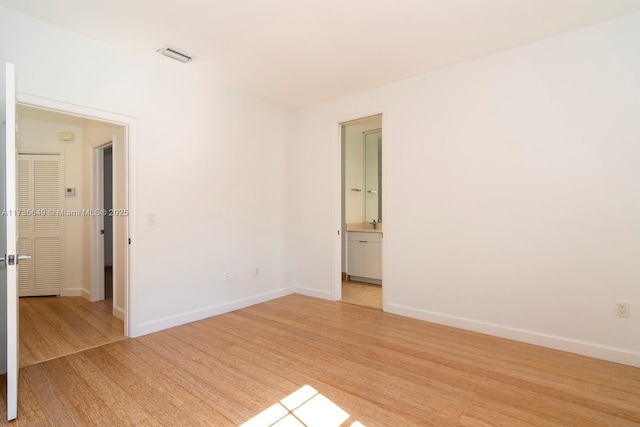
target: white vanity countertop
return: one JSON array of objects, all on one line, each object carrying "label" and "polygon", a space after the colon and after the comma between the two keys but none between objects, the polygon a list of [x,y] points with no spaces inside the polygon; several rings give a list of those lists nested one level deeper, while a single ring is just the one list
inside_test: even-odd
[{"label": "white vanity countertop", "polygon": [[383,233],[382,224],[377,224],[375,229],[373,229],[373,225],[370,223],[347,223],[347,232],[360,232],[379,233]]}]

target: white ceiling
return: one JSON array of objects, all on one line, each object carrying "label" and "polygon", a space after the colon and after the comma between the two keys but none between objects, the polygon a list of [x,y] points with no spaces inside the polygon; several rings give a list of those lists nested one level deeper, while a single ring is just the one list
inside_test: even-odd
[{"label": "white ceiling", "polygon": [[153,52],[166,44],[180,48],[197,57],[203,67],[218,67],[228,73],[237,89],[288,108],[299,108],[378,86],[621,16],[640,11],[640,0],[233,0],[0,0],[1,5],[137,53]]}]

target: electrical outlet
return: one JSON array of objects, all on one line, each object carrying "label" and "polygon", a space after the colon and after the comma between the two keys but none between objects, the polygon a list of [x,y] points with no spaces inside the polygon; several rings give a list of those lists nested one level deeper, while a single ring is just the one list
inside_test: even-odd
[{"label": "electrical outlet", "polygon": [[629,302],[617,301],[616,300],[615,307],[615,315],[618,317],[628,318],[630,315],[630,306]]},{"label": "electrical outlet", "polygon": [[226,282],[230,281],[230,273],[229,271],[225,271],[224,274],[224,281]]}]

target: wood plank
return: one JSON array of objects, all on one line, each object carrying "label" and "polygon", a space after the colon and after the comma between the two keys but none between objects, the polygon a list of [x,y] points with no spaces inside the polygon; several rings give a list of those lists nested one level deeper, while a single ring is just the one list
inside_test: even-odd
[{"label": "wood plank", "polygon": [[37,356],[37,360],[45,360],[62,355],[69,354],[75,350],[69,342],[61,329],[57,328],[48,322],[47,317],[42,314],[39,304],[29,299],[21,298],[19,311],[20,325],[25,324],[25,331],[20,330],[20,340],[25,348],[29,349],[32,355]]},{"label": "wood plank", "polygon": [[237,426],[307,385],[349,414],[344,427],[358,421],[366,426],[588,426],[593,425],[640,426],[640,369],[397,316],[357,306],[293,295],[142,337],[112,343],[57,359],[20,369],[19,419],[11,425],[194,425]]},{"label": "wood plank", "polygon": [[122,321],[114,317],[107,305],[101,302],[92,303],[80,297],[32,297],[20,299],[20,366],[22,367],[67,355],[80,351],[124,339],[124,325]]},{"label": "wood plank", "polygon": [[[115,360],[122,364],[121,373],[125,375],[132,371],[131,379],[139,383],[148,385],[153,394],[168,402],[172,402],[177,408],[177,413],[187,413],[192,425],[225,425],[230,423],[229,419],[217,410],[210,403],[199,398],[187,388],[178,386],[167,373],[160,369],[150,361],[140,358],[136,353],[132,351],[133,341],[122,341],[117,345],[104,347],[105,351]],[[171,422],[174,413],[170,415],[167,423]],[[145,373],[142,375],[138,372]]]},{"label": "wood plank", "polygon": [[[508,376],[502,373],[503,365],[497,364],[495,350],[490,357],[479,357],[474,353],[453,351],[449,348],[426,352],[417,352],[414,348],[393,342],[393,337],[388,339],[393,345],[380,348],[380,344],[371,345],[366,343],[361,347],[367,356],[362,362],[371,366],[388,367],[392,370],[394,365],[404,366],[412,366],[410,372],[415,373],[421,372],[433,380],[442,378],[444,382],[457,372],[463,372],[475,375],[458,379],[458,381],[476,382],[482,379],[486,384],[485,388],[492,391],[496,388],[511,399],[524,390],[536,389],[547,398],[539,405],[552,406],[557,403],[563,405],[566,412],[572,404],[577,417],[583,416],[585,420],[598,419],[598,415],[584,409],[584,402],[592,398],[583,376],[573,378],[572,382],[558,386],[554,381],[559,372],[548,373],[537,368],[531,369],[510,363]],[[588,406],[598,408],[599,412],[621,415],[621,411],[626,411],[626,416],[634,420],[633,414],[640,403],[637,395],[617,393],[617,396],[600,396],[598,402],[591,401]],[[327,339],[338,340],[346,344],[353,340],[355,332],[343,333],[332,330],[329,335],[325,334]],[[325,332],[321,327],[326,321],[313,324],[313,319],[297,323],[298,327],[306,330],[310,328]],[[432,366],[411,364],[413,360],[432,361]],[[247,316],[260,308],[244,310],[243,315]],[[493,370],[491,366],[500,366],[500,371]],[[398,376],[402,375],[402,371],[393,373]],[[479,392],[484,389],[477,384]],[[489,338],[495,341],[495,336]],[[357,332],[362,329],[354,328]],[[615,400],[616,406],[611,405]]]},{"label": "wood plank", "polygon": [[124,334],[124,323],[119,319],[113,316],[112,311],[112,307],[103,301],[91,303],[83,298],[70,297],[58,298],[60,303],[68,310],[79,317],[83,321],[98,331],[108,339],[115,341],[121,339]]}]

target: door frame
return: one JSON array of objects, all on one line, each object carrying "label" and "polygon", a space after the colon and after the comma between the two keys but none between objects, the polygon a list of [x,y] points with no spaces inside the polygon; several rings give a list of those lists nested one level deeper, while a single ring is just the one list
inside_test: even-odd
[{"label": "door frame", "polygon": [[127,246],[127,264],[125,273],[124,294],[124,335],[128,337],[134,337],[139,335],[137,294],[136,290],[137,266],[136,240],[137,232],[136,222],[132,220],[136,215],[136,173],[135,150],[137,141],[136,134],[136,118],[131,116],[111,112],[50,99],[35,95],[18,92],[17,97],[18,104],[44,109],[110,123],[124,127],[125,140],[123,141],[125,158],[125,192],[129,213],[126,224],[128,238],[130,242]]},{"label": "door frame", "polygon": [[[383,155],[381,168],[383,188],[387,188],[386,183],[387,175],[385,167],[386,146],[387,108],[384,106],[380,106],[343,115],[334,118],[333,123],[334,128],[335,170],[333,175],[335,179],[334,186],[335,190],[334,229],[338,231],[334,234],[333,255],[333,267],[331,296],[333,300],[338,301],[342,300],[342,239],[346,234],[346,229],[343,229],[342,216],[343,201],[342,196],[342,160],[343,155],[342,148],[342,127],[344,123],[377,115],[381,115],[383,137],[381,147]],[[387,262],[386,249],[387,245],[383,241],[382,248],[382,310],[387,312],[387,297],[389,286],[387,278]],[[385,234],[389,231],[386,204],[387,197],[382,198],[382,218],[385,218]]]}]

